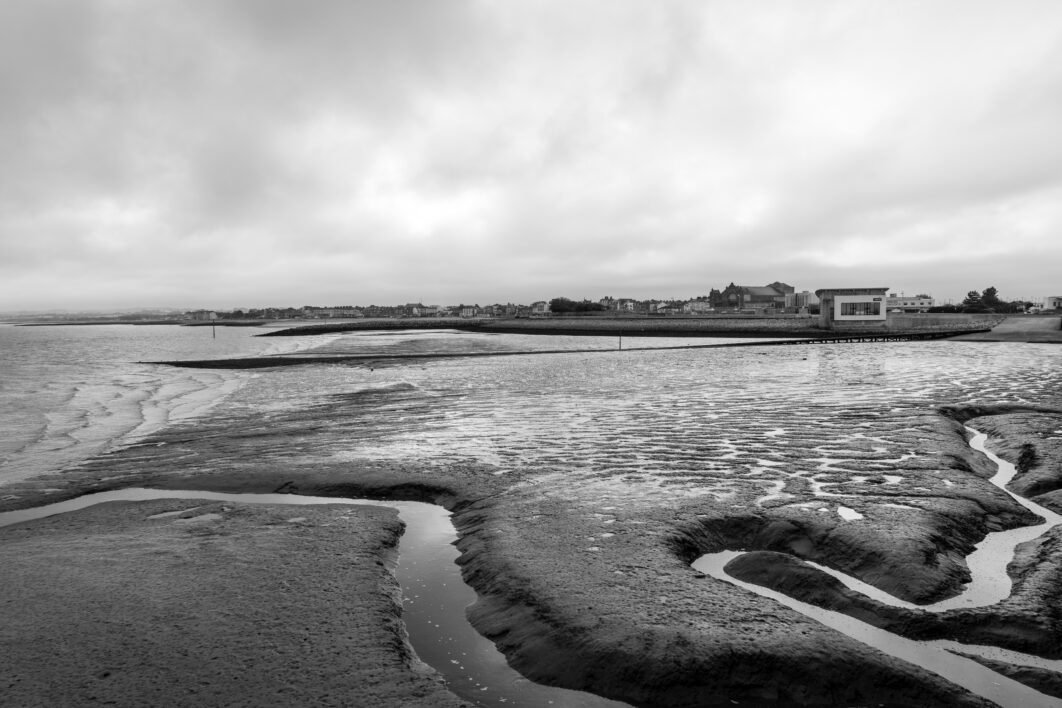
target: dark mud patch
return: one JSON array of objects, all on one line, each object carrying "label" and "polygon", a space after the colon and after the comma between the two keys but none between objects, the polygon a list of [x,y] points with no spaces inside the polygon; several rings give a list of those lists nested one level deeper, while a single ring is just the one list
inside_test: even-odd
[{"label": "dark mud patch", "polygon": [[411,654],[401,619],[401,599],[391,570],[402,525],[393,510],[369,507],[302,507],[239,505],[198,500],[162,500],[150,502],[105,504],[0,529],[0,597],[0,665],[4,672],[4,705],[299,705],[462,706],[462,702]]}]

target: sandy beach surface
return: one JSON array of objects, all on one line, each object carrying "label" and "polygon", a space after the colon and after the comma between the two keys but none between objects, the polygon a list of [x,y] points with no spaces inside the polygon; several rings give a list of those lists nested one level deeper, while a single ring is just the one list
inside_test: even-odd
[{"label": "sandy beach surface", "polygon": [[412,658],[401,619],[397,584],[390,569],[401,528],[395,510],[361,506],[296,507],[243,505],[189,500],[164,500],[144,502],[115,502],[0,529],[0,682],[0,703],[6,706],[114,705],[239,706],[459,706],[463,703],[448,692],[432,671]]},{"label": "sandy beach surface", "polygon": [[[774,511],[706,514],[687,502],[590,505],[550,493],[548,479],[499,480],[490,469],[464,466],[415,470],[396,465],[227,468],[160,475],[142,467],[134,450],[126,450],[68,477],[69,493],[135,484],[171,488],[288,492],[329,496],[395,496],[436,501],[454,510],[466,580],[481,596],[470,612],[474,626],[497,642],[515,666],[536,680],[590,690],[638,705],[723,705],[733,698],[752,704],[838,705],[873,700],[892,705],[983,705],[932,674],[886,656],[765,599],[734,592],[690,569],[690,559],[723,546],[781,550],[855,569],[911,600],[928,600],[956,589],[963,578],[959,549],[977,539],[984,523],[1005,527],[1023,521],[1023,513],[985,487],[966,490],[993,512],[987,518],[962,498],[933,501],[946,515],[879,510],[876,527],[846,523],[840,516],[806,515],[787,507]],[[150,698],[156,690],[218,705],[250,697],[245,704],[290,703],[292,696],[323,705],[366,695],[374,705],[446,705],[460,702],[412,662],[402,641],[393,578],[386,567],[399,529],[393,515],[381,509],[258,509],[169,501],[101,507],[3,529],[4,603],[3,655],[15,705],[108,694],[127,706]],[[1051,611],[1053,584],[1041,582],[1014,607],[955,617],[921,633],[992,634],[995,640],[1057,656],[1060,619]],[[966,448],[960,425],[939,414],[939,446],[974,471],[982,465]],[[933,564],[922,564],[926,540],[944,546]],[[1038,573],[1059,576],[1058,558],[1040,558]],[[191,451],[170,437],[165,454],[186,456]],[[148,518],[192,506],[196,509],[174,517]],[[19,501],[40,497],[23,485]],[[892,502],[915,501],[897,491]]]},{"label": "sandy beach surface", "polygon": [[[1001,604],[924,616],[919,609],[888,608],[841,590],[804,561],[826,565],[918,606],[956,595],[970,578],[964,559],[988,533],[1038,523],[1037,516],[989,482],[994,466],[969,446],[966,424],[991,434],[990,448],[1019,467],[1011,488],[1051,509],[1062,486],[1062,416],[1044,359],[997,372],[992,343],[811,352],[729,350],[706,367],[697,353],[550,358],[551,366],[516,357],[464,369],[450,363],[366,386],[368,372],[342,368],[271,371],[258,389],[245,388],[205,417],[180,423],[62,471],[0,486],[0,512],[104,490],[134,487],[430,501],[452,510],[464,580],[478,593],[468,617],[529,678],[645,706],[754,705],[982,706],[990,703],[912,662],[899,660],[774,601],[699,572],[689,564],[703,554],[726,550],[752,551],[748,574],[810,603],[832,606],[913,639],[953,638],[1060,660],[1062,563],[1057,531],[1021,547],[1008,570],[1016,590]],[[119,705],[154,704],[162,693],[190,705],[459,705],[433,672],[414,661],[403,638],[396,583],[390,571],[400,524],[387,509],[293,508],[159,501],[100,507],[2,529],[0,647],[6,705],[80,704],[102,697]],[[932,405],[926,401],[969,390],[998,403]],[[325,383],[357,376],[357,389],[315,393]],[[693,397],[712,403],[726,396],[726,407],[683,412]],[[506,457],[474,456],[495,434]],[[1024,680],[1050,687],[1052,675],[1013,669]],[[591,377],[592,395],[581,390],[586,372],[608,366],[608,376]],[[539,418],[551,425],[561,411],[568,426],[532,428]],[[519,389],[515,404],[499,406],[497,398]],[[644,376],[671,361],[668,376]],[[579,419],[588,401],[597,401],[594,415]],[[797,380],[807,400],[791,398]],[[653,448],[653,466],[638,456]]]}]

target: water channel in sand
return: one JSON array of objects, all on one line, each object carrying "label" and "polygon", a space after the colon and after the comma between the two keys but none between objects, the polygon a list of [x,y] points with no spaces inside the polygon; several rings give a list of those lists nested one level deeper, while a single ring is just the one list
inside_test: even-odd
[{"label": "water channel in sand", "polygon": [[315,504],[340,504],[385,506],[397,509],[406,527],[400,542],[396,574],[403,593],[403,617],[411,644],[419,659],[436,669],[445,679],[450,690],[458,696],[479,706],[553,706],[557,708],[622,708],[628,705],[589,693],[547,686],[530,681],[508,666],[504,657],[490,641],[479,634],[466,619],[465,608],[476,600],[475,592],[463,582],[456,560],[459,554],[453,544],[456,534],[448,512],[442,507],[428,503],[304,496],[284,494],[234,494],[200,491],[181,491],[128,488],[84,496],[51,505],[0,513],[0,527],[72,511],[97,504],[116,501],[143,501],[159,499],[197,499],[243,503],[306,505]]},{"label": "water channel in sand", "polygon": [[[692,565],[696,570],[777,601],[838,631],[891,655],[931,670],[949,680],[1001,705],[1027,708],[1037,706],[1062,706],[1062,701],[1049,697],[993,671],[974,661],[951,653],[958,651],[1013,663],[1062,672],[1062,662],[992,647],[971,646],[952,641],[914,641],[872,626],[842,613],[830,611],[792,598],[782,593],[736,579],[725,572],[725,565],[744,552],[729,550],[700,556]],[[1006,568],[1019,544],[1035,539],[1062,521],[1062,516],[1009,492],[1005,487],[1015,474],[1014,466],[985,449],[986,434],[967,428],[973,437],[970,441],[971,448],[986,455],[999,469],[991,481],[1021,504],[1045,519],[1042,524],[989,534],[966,559],[973,579],[958,596],[931,605],[921,606],[900,600],[876,588],[838,571],[816,564],[811,564],[837,578],[851,588],[883,603],[901,607],[940,611],[961,607],[978,607],[997,603],[1010,595],[1011,583]]]},{"label": "water channel in sand", "polygon": [[[452,692],[478,705],[539,706],[586,708],[627,705],[582,692],[544,686],[531,682],[512,669],[490,641],[480,636],[467,621],[464,609],[475,600],[475,593],[462,581],[453,545],[456,535],[446,510],[432,504],[276,494],[231,494],[197,491],[172,491],[133,488],[90,495],[42,507],[0,513],[0,527],[112,501],[140,501],[165,498],[198,499],[248,503],[289,504],[347,504],[395,507],[406,524],[396,574],[404,594],[404,618],[412,646],[420,659],[444,675]],[[1061,702],[952,652],[959,651],[1062,672],[1062,661],[1049,660],[992,647],[977,647],[950,641],[914,641],[871,626],[843,614],[822,609],[768,589],[737,580],[725,573],[724,566],[741,551],[726,551],[704,555],[692,564],[695,569],[737,586],[775,600],[890,655],[914,663],[1003,706],[1062,706]],[[1033,539],[1062,521],[1058,514],[1015,496],[1018,501],[1046,519],[1041,525],[990,534],[968,559],[973,579],[960,596],[921,609],[940,611],[958,606],[978,606],[995,603],[1009,595],[1010,585],[1005,569],[1018,544]],[[971,448],[987,455],[1000,468],[992,481],[1003,489],[1014,475],[1013,466],[984,449],[985,435],[971,429]],[[914,607],[832,569],[822,568],[855,589],[889,604]]]}]

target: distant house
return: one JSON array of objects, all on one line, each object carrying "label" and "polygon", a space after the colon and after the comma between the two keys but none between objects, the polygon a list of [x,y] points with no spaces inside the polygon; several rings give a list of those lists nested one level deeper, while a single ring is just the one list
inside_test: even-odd
[{"label": "distant house", "polygon": [[312,308],[314,317],[321,318],[354,318],[363,317],[363,313],[359,310],[353,307],[347,306],[341,306],[339,307],[324,307]]},{"label": "distant house", "polygon": [[[295,314],[307,318],[357,318],[365,316],[359,309],[350,306],[330,307],[324,307],[306,306]],[[280,311],[272,311],[276,314]]]},{"label": "distant house", "polygon": [[531,304],[531,315],[546,315],[550,313],[550,306],[548,302],[544,301],[537,301]]},{"label": "distant house", "polygon": [[712,306],[717,308],[738,309],[771,308],[784,308],[787,304],[786,299],[794,294],[796,288],[781,282],[776,282],[763,286],[747,286],[735,285],[733,282],[722,291],[713,291],[711,302]]},{"label": "distant house", "polygon": [[707,299],[697,299],[686,302],[683,306],[683,312],[691,314],[701,314],[714,311],[711,304]]},{"label": "distant house", "polygon": [[815,294],[820,300],[820,326],[824,329],[873,329],[886,327],[887,311],[887,287],[869,287],[867,288],[845,288],[816,290]]},{"label": "distant house", "polygon": [[1047,296],[1044,298],[1043,309],[1062,309],[1062,296]]},{"label": "distant house", "polygon": [[198,310],[187,313],[187,316],[194,321],[210,321],[218,319],[215,311],[205,310]]},{"label": "distant house", "polygon": [[438,316],[441,308],[436,305],[424,305],[420,303],[411,303],[406,305],[406,310],[412,317],[429,317]]},{"label": "distant house", "polygon": [[893,293],[889,293],[886,302],[886,306],[889,311],[898,310],[905,312],[922,312],[935,305],[935,301],[931,296],[924,294],[915,295],[910,297]]},{"label": "distant house", "polygon": [[636,310],[638,305],[638,301],[628,298],[615,299],[610,296],[606,296],[597,302],[605,310],[609,311],[632,312]]},{"label": "distant house", "polygon": [[806,290],[798,293],[794,292],[786,297],[786,308],[803,309],[819,305],[819,299],[815,294]]}]

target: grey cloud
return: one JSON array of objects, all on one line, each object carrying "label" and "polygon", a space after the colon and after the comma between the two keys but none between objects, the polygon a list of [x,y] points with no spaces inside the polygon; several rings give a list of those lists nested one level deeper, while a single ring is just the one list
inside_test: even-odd
[{"label": "grey cloud", "polygon": [[[1062,149],[1053,138],[1062,117],[1057,42],[1062,13],[1034,0],[1001,15],[989,2],[879,8],[827,2],[808,8],[728,2],[641,3],[291,2],[276,0],[130,3],[18,0],[0,5],[0,149],[0,266],[8,276],[0,296],[31,299],[50,282],[93,290],[91,277],[55,281],[52,257],[80,261],[113,284],[96,290],[100,300],[127,296],[218,298],[241,302],[407,300],[473,300],[633,294],[697,293],[728,282],[785,279],[802,288],[842,274],[826,255],[876,242],[931,244],[923,256],[956,258],[963,233],[991,245],[992,232],[1011,229],[1044,260],[1058,251],[1044,240],[1062,218],[1048,205],[1062,167]],[[885,250],[885,265],[854,263],[848,276],[884,277],[890,268],[921,272],[922,264]]]}]

